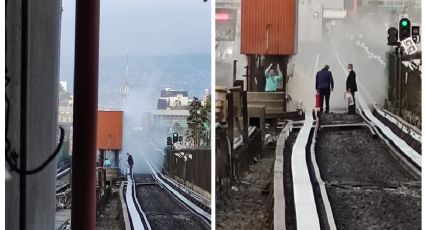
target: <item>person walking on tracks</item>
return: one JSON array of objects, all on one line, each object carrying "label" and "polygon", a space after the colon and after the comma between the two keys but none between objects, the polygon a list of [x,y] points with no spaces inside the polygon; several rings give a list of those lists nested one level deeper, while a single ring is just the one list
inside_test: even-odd
[{"label": "person walking on tracks", "polygon": [[316,74],[316,90],[320,97],[320,111],[322,114],[323,110],[323,104],[324,98],[326,101],[326,108],[325,113],[329,113],[329,105],[330,95],[334,88],[334,84],[332,74],[329,70],[329,65],[325,65],[323,69]]},{"label": "person walking on tracks", "polygon": [[266,84],[265,89],[266,92],[276,92],[277,84],[277,82],[283,79],[283,76],[279,66],[279,64],[277,64],[277,68],[278,74],[277,76],[275,70],[271,68],[273,64],[272,62],[267,69],[265,71]]},{"label": "person walking on tracks", "polygon": [[356,107],[355,98],[355,92],[357,92],[356,75],[355,71],[353,70],[353,66],[352,64],[348,64],[349,75],[348,76],[346,82],[346,91],[349,93],[351,93],[353,100],[354,104],[351,108],[350,106],[349,109],[348,113],[353,114],[355,113],[355,105]]},{"label": "person walking on tracks", "polygon": [[133,159],[130,153],[127,152],[127,156],[128,156],[127,162],[130,168],[129,176],[130,174],[130,176],[132,175],[132,171],[134,163]]}]

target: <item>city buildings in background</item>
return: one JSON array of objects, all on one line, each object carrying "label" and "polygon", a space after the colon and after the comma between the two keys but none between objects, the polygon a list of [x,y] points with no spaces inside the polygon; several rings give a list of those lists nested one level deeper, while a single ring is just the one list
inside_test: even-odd
[{"label": "city buildings in background", "polygon": [[201,102],[202,106],[206,106],[207,103],[210,98],[209,99],[210,95],[210,91],[209,89],[205,89],[204,92],[204,94],[203,94]]},{"label": "city buildings in background", "polygon": [[150,124],[155,125],[159,125],[168,129],[172,128],[177,129],[182,133],[186,131],[187,128],[187,124],[186,120],[189,115],[189,105],[191,100],[188,97],[188,91],[182,90],[177,90],[170,88],[166,88],[161,91],[160,96],[158,100],[157,110],[152,111],[150,114]]},{"label": "city buildings in background", "polygon": [[179,90],[175,90],[171,88],[166,88],[161,91],[161,95],[158,101],[157,109],[160,110],[170,109],[174,109],[187,110],[187,106],[189,105],[188,91]]}]

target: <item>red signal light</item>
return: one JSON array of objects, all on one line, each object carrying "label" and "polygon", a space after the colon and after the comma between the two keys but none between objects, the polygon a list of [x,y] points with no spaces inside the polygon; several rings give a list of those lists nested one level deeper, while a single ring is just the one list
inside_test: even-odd
[{"label": "red signal light", "polygon": [[228,13],[216,13],[216,20],[229,20],[230,18],[230,17]]}]

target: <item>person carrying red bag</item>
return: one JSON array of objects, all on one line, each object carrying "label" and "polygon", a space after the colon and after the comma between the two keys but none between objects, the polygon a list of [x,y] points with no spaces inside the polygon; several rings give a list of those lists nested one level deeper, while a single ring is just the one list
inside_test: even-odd
[{"label": "person carrying red bag", "polygon": [[322,114],[323,110],[323,104],[324,98],[326,101],[326,108],[325,113],[329,113],[329,103],[331,91],[333,91],[334,85],[332,74],[329,70],[329,65],[325,65],[323,69],[316,74],[316,89],[318,96],[319,94],[320,102],[320,111]]}]

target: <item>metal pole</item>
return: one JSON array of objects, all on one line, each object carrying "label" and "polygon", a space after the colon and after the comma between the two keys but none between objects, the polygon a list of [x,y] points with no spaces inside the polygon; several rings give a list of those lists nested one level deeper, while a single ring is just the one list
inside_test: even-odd
[{"label": "metal pole", "polygon": [[249,58],[248,60],[248,64],[245,68],[246,71],[245,74],[247,81],[247,85],[246,87],[247,91],[251,91],[252,89],[252,82],[251,82],[253,79],[252,80],[250,75],[249,77],[249,68],[253,68],[251,67],[255,64],[253,64],[253,59],[250,55],[248,58]]},{"label": "metal pole", "polygon": [[247,91],[242,91],[242,106],[243,124],[243,142],[246,144],[248,144],[248,128],[249,124],[248,117],[247,98]]},{"label": "metal pole", "polygon": [[76,0],[75,52],[74,83],[74,109],[73,113],[74,129],[74,141],[73,162],[72,166],[73,172],[72,182],[73,186],[72,193],[72,209],[71,213],[72,223],[72,229],[81,230],[94,230],[96,219],[96,139],[97,114],[98,90],[98,70],[99,48],[99,11],[100,5],[99,0]]},{"label": "metal pole", "polygon": [[396,114],[399,110],[398,109],[400,105],[399,104],[398,96],[399,94],[399,86],[398,82],[399,72],[399,47],[396,47],[395,50],[395,65],[394,82],[394,97],[393,95],[394,100],[395,112]]},{"label": "metal pole", "polygon": [[398,54],[398,64],[397,62],[398,68],[398,73],[397,71],[398,79],[398,86],[399,84],[398,90],[399,88],[398,95],[399,107],[398,114],[401,118],[402,116],[402,82],[402,78],[401,74],[402,64],[401,65],[402,61],[401,59],[402,57],[402,49],[398,49],[397,56]]},{"label": "metal pole", "polygon": [[170,145],[167,152],[168,154],[168,172],[171,178],[172,175],[173,177],[172,170],[172,157],[173,151],[172,153],[172,148]]},{"label": "metal pole", "polygon": [[[20,165],[19,165],[22,172],[25,172],[27,169],[27,118],[28,120],[27,112],[28,90],[28,64],[29,34],[29,23],[28,19],[29,11],[29,2],[26,0],[22,0],[21,17],[22,22],[21,47],[21,86],[20,123]],[[19,219],[20,223],[19,225],[20,230],[26,230],[26,215],[27,185],[26,183],[27,179],[25,173],[20,173],[19,178],[20,188]]]},{"label": "metal pole", "polygon": [[233,85],[236,79],[237,71],[236,67],[237,69],[237,60],[234,60],[233,63]]},{"label": "metal pole", "polygon": [[234,167],[233,150],[234,130],[234,125],[233,121],[234,117],[233,104],[233,94],[232,92],[228,92],[226,98],[228,103],[227,114],[228,117],[227,118],[228,128],[227,133],[229,140],[230,148],[230,154],[229,152],[230,157],[229,161],[231,165],[231,173],[230,171],[231,180],[235,179],[234,178]]}]

